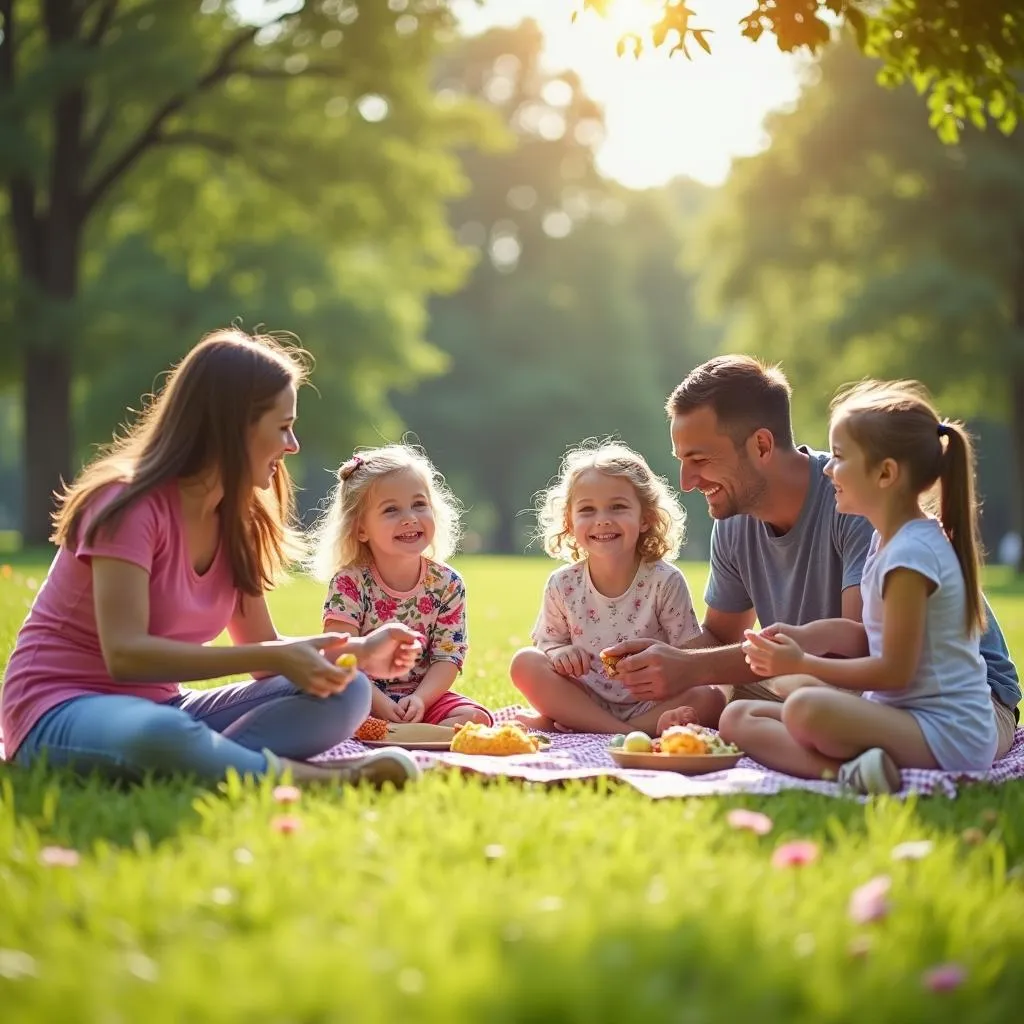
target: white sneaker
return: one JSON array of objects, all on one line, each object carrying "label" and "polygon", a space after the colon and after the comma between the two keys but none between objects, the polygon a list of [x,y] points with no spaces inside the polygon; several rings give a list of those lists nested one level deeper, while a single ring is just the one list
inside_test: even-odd
[{"label": "white sneaker", "polygon": [[902,783],[901,772],[892,759],[883,749],[875,747],[868,750],[839,767],[838,782],[841,787],[863,795],[889,794],[900,790]]},{"label": "white sneaker", "polygon": [[422,773],[412,754],[398,747],[383,747],[363,756],[310,763],[280,759],[282,766],[291,770],[295,782],[339,781],[352,784],[364,782],[379,788],[388,782],[399,788],[420,778]]}]

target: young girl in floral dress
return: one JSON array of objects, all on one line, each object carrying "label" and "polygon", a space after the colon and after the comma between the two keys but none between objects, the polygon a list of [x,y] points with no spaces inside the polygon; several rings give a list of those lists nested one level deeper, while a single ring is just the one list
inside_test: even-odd
[{"label": "young girl in floral dress", "polygon": [[375,678],[370,715],[394,723],[426,723],[452,726],[468,722],[493,723],[488,709],[451,689],[463,666],[467,651],[466,590],[461,576],[444,561],[456,547],[459,531],[459,506],[438,472],[423,453],[409,445],[395,444],[363,451],[342,464],[328,511],[318,527],[313,566],[314,576],[330,580],[323,616],[326,629],[362,637],[385,622],[398,621],[422,634],[424,646],[410,672],[396,678]]}]

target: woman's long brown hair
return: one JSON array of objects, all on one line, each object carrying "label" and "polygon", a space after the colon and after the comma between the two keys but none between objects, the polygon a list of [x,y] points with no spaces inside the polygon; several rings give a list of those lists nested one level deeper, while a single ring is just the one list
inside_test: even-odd
[{"label": "woman's long brown hair", "polygon": [[91,544],[99,530],[113,532],[123,511],[144,494],[170,481],[215,471],[224,489],[220,507],[221,539],[229,558],[236,587],[254,597],[275,586],[287,563],[299,557],[303,549],[295,523],[294,487],[283,463],[279,464],[268,492],[253,488],[248,458],[249,428],[271,409],[285,387],[304,383],[309,369],[306,354],[300,349],[288,347],[269,335],[250,336],[239,329],[222,329],[204,337],[168,375],[160,393],[149,397],[136,421],[102,451],[59,496],[51,541],[62,546],[75,546],[83,512],[101,490],[119,482],[127,485],[90,521],[85,540]]}]

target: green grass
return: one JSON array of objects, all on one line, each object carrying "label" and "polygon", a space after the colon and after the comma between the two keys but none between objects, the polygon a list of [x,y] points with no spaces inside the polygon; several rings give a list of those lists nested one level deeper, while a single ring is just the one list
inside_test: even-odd
[{"label": "green grass", "polygon": [[[330,790],[306,792],[295,811],[304,827],[290,836],[274,832],[269,822],[281,812],[268,787],[229,783],[212,793],[181,782],[126,789],[0,768],[0,1019],[6,1021],[274,1021],[668,1021],[1000,1021],[1017,1019],[1024,985],[1024,789],[1018,785],[971,788],[956,800],[882,801],[868,807],[804,794],[654,802],[613,783],[548,789],[434,773],[404,794]],[[471,654],[464,689],[493,705],[514,699],[504,673],[510,654],[528,635],[549,563],[543,560],[462,559],[470,593]],[[5,658],[45,562],[24,554],[0,571],[0,663]],[[299,581],[274,596],[275,614],[284,632],[317,630],[320,590]],[[879,873],[892,876],[891,914],[871,927],[852,924],[846,910],[852,889]],[[1024,651],[1024,589],[1009,576],[993,576],[989,591],[1015,651]],[[773,869],[771,851],[790,838],[811,838],[822,846],[819,861],[801,869]],[[921,986],[922,970],[950,960],[968,969],[964,986],[941,996]],[[774,818],[774,831],[762,838],[728,829],[726,809],[753,806]],[[43,867],[38,852],[50,843],[81,851],[77,868]],[[897,842],[932,839],[932,853],[921,861],[893,861]],[[871,939],[868,955],[854,959],[848,949],[858,935]],[[686,566],[695,596],[701,593],[705,568]]]}]

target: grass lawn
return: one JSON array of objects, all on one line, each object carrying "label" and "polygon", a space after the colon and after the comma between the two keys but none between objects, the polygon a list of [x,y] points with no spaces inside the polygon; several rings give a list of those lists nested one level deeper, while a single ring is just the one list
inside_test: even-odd
[{"label": "grass lawn", "polygon": [[[269,788],[233,782],[212,793],[181,782],[121,790],[0,768],[0,1019],[5,1022],[265,1021],[269,1022],[544,1021],[776,1022],[1020,1020],[1024,991],[1024,787],[974,788],[957,799],[861,805],[803,794],[653,802],[625,787],[594,785],[547,789],[434,774],[403,794],[332,790],[306,792],[295,809],[276,806]],[[544,560],[467,558],[460,561],[469,587],[471,649],[465,691],[496,706],[514,699],[504,674],[512,650],[526,640],[550,563]],[[46,566],[30,556],[5,556],[13,567],[0,570],[0,665]],[[318,631],[319,588],[297,581],[272,599],[280,629],[295,633]],[[987,589],[1016,654],[1024,658],[1024,587],[993,573]],[[880,874],[891,877],[890,912],[875,924],[855,925],[848,910],[852,890]],[[821,848],[817,861],[802,868],[773,868],[772,851],[790,839],[812,839]],[[770,814],[775,828],[765,837],[729,829],[724,812],[740,805]],[[953,991],[933,992],[921,981],[924,971],[948,962],[963,967],[966,980]],[[79,850],[78,866],[44,866],[39,851],[50,844]],[[896,844],[920,840],[934,843],[922,860],[893,860]],[[294,813],[303,827],[284,835],[270,824],[281,813]],[[685,566],[695,597],[702,592],[704,565]]]}]

